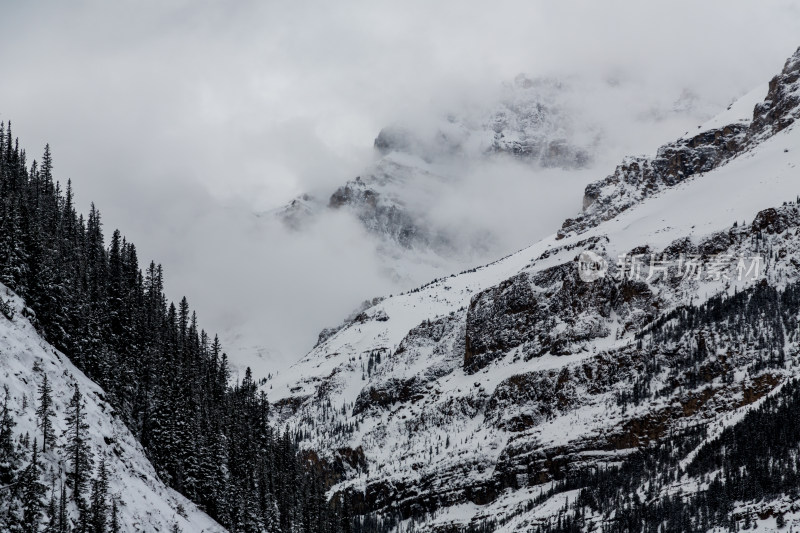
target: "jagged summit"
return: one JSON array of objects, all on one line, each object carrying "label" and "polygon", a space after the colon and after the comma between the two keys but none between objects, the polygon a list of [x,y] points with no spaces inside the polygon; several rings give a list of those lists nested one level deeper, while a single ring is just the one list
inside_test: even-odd
[{"label": "jagged summit", "polygon": [[770,81],[767,97],[754,108],[751,130],[749,131],[751,142],[774,134],[793,124],[797,118],[800,118],[800,47],[786,62],[782,72]]},{"label": "jagged summit", "polygon": [[589,184],[585,190],[582,213],[577,217],[565,221],[559,235],[564,236],[572,232],[581,233],[605,220],[610,219],[646,198],[668,187],[672,187],[689,177],[709,171],[746,152],[752,147],[788,127],[800,116],[800,49],[787,60],[782,72],[771,80],[767,90],[759,87],[740,100],[725,113],[700,127],[700,131],[659,148],[655,158],[631,157],[618,166],[614,173],[601,181]]},{"label": "jagged summit", "polygon": [[511,83],[505,85],[499,101],[473,113],[448,113],[445,118],[422,130],[400,124],[383,128],[374,141],[374,147],[384,154],[399,152],[416,155],[429,162],[455,155],[470,156],[505,153],[545,168],[581,168],[591,165],[596,150],[601,141],[601,125],[583,122],[585,118],[574,116],[564,96],[571,88],[569,82],[551,78],[530,78],[520,73]]}]

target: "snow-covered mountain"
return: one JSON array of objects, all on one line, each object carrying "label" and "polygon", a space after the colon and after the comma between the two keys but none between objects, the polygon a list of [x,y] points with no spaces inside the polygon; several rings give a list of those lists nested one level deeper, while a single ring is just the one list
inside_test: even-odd
[{"label": "snow-covered mountain", "polygon": [[[411,289],[431,279],[475,267],[518,250],[546,236],[577,210],[585,185],[611,172],[626,153],[646,153],[704,122],[737,95],[697,97],[690,89],[674,94],[648,90],[634,81],[585,73],[547,78],[523,76],[489,89],[454,92],[445,103],[434,103],[385,126],[374,140],[375,148],[359,173],[326,178],[324,185],[256,218],[260,229],[246,242],[255,243],[267,258],[262,269],[266,272],[299,249],[309,250],[296,259],[310,281],[294,288],[279,306],[310,309],[297,301],[314,301],[314,312],[303,312],[303,322],[311,334],[265,311],[263,304],[219,326],[233,364],[243,372],[247,365],[263,375],[284,368],[311,347],[318,331],[333,326],[365,300]],[[280,272],[260,281],[262,301],[272,301],[284,288]]]},{"label": "snow-covered mountain", "polygon": [[[800,352],[793,292],[800,281],[800,172],[796,153],[800,144],[800,49],[766,88],[758,88],[697,130],[661,147],[653,157],[627,158],[610,176],[586,186],[581,214],[566,221],[558,232],[491,264],[437,280],[407,293],[383,299],[319,339],[320,343],[288,372],[277,375],[265,385],[278,420],[312,434],[305,445],[318,451],[336,480],[331,493],[347,498],[359,512],[397,521],[399,529],[417,527],[427,531],[461,531],[483,525],[503,531],[559,530],[571,521],[598,528],[624,515],[647,521],[646,506],[675,510],[685,501],[715,509],[704,494],[731,473],[705,458],[732,455],[717,442],[750,422],[744,413],[789,401]],[[728,520],[758,521],[760,530],[778,527],[779,520],[800,524],[797,500],[789,495],[756,494],[750,499],[725,502]],[[613,486],[609,466],[638,472]],[[368,186],[351,186],[350,197],[369,203]],[[608,504],[595,485],[622,491]],[[608,272],[591,282],[582,281],[587,260],[593,272]],[[710,530],[708,515],[703,529],[699,522],[686,530]],[[592,488],[595,501],[587,503],[585,487]],[[772,316],[781,316],[785,326],[774,326]]]},{"label": "snow-covered mountain", "polygon": [[[478,264],[519,247],[518,243],[502,235],[509,232],[472,216],[471,224],[453,223],[450,216],[436,216],[443,207],[468,212],[475,198],[459,197],[458,189],[468,189],[472,180],[497,181],[497,174],[510,173],[509,164],[518,172],[528,174],[528,179],[513,184],[498,182],[508,196],[528,194],[533,190],[559,204],[558,197],[572,198],[572,188],[584,186],[611,161],[607,154],[622,149],[644,149],[637,142],[645,129],[656,138],[668,138],[681,128],[711,116],[711,104],[699,101],[689,90],[664,107],[643,109],[629,105],[624,118],[616,117],[622,127],[597,110],[605,104],[617,107],[635,89],[610,80],[597,82],[577,77],[560,79],[519,76],[495,94],[485,96],[483,101],[453,106],[453,110],[437,117],[399,122],[381,130],[374,141],[377,160],[362,173],[321,198],[304,193],[286,205],[271,212],[293,230],[299,230],[332,209],[352,213],[375,239],[390,272],[413,283],[421,281],[420,274],[409,273],[408,262],[420,262],[434,267],[421,272],[444,274],[454,267]],[[542,187],[547,181],[564,184],[562,192],[556,186]],[[518,224],[527,223],[528,217],[519,212]],[[476,166],[485,171],[475,176]]]},{"label": "snow-covered mountain", "polygon": [[[0,381],[7,391],[7,405],[15,426],[12,431],[15,442],[27,440],[30,444],[22,461],[24,466],[29,462],[33,442],[41,448],[42,438],[36,414],[40,387],[46,375],[52,391],[53,424],[58,450],[51,448],[39,455],[43,473],[41,477],[45,486],[44,500],[59,499],[70,465],[63,457],[67,408],[77,385],[85,403],[86,422],[88,426],[86,437],[95,472],[101,461],[105,461],[109,484],[109,500],[117,502],[119,530],[129,532],[153,531],[220,532],[226,531],[190,501],[164,484],[147,458],[142,447],[106,400],[106,393],[70,362],[68,358],[42,339],[29,320],[33,313],[22,300],[4,286],[0,285],[4,310],[0,321]],[[77,523],[79,510],[73,500],[66,503],[67,516],[71,523]],[[6,400],[6,392],[0,389],[0,402]],[[2,487],[5,494],[9,494],[8,487]]]}]

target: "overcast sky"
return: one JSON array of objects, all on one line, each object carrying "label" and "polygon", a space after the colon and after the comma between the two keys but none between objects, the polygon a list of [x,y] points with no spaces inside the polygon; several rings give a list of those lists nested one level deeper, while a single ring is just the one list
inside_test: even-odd
[{"label": "overcast sky", "polygon": [[[223,327],[258,308],[271,335],[290,330],[282,350],[307,349],[318,323],[335,321],[352,302],[388,288],[375,270],[354,273],[353,266],[372,262],[369,250],[358,248],[359,230],[350,220],[340,219],[322,233],[312,249],[262,230],[249,214],[280,205],[302,191],[327,189],[356,175],[372,158],[372,140],[382,126],[405,118],[434,113],[460,100],[475,100],[522,71],[534,75],[578,75],[599,79],[620,79],[642,89],[636,98],[670,101],[688,87],[706,102],[726,102],[770,78],[800,44],[800,8],[795,1],[561,1],[409,1],[403,2],[195,1],[8,2],[3,7],[0,22],[0,120],[10,120],[23,145],[36,156],[47,142],[51,143],[58,178],[72,178],[83,210],[93,199],[103,212],[107,235],[117,226],[137,244],[142,259],[155,258],[165,265],[170,296],[189,295],[210,328]],[[342,239],[330,242],[333,230]]]}]

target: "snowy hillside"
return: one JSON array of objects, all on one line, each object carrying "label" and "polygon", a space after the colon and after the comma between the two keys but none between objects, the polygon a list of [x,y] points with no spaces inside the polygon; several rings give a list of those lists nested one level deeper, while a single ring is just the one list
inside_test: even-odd
[{"label": "snowy hillside", "polygon": [[[669,443],[673,435],[687,435],[672,455],[694,468],[692,453],[771,394],[778,394],[799,363],[800,341],[791,327],[785,335],[764,326],[760,343],[713,328],[700,332],[669,313],[686,308],[700,314],[707,305],[729,305],[734,317],[736,298],[758,298],[762,287],[789,291],[800,278],[800,209],[797,205],[800,132],[794,123],[800,114],[800,49],[766,90],[759,88],[706,125],[659,150],[656,157],[629,159],[607,178],[587,187],[582,214],[564,223],[561,231],[501,260],[381,301],[324,341],[289,370],[265,384],[277,417],[297,428],[315,429],[308,447],[321,450],[339,481],[332,491],[349,494],[364,513],[375,512],[432,530],[490,524],[504,531],[528,530],[555,517],[579,519],[566,503],[575,501],[578,491],[569,492],[569,480],[592,475],[598,465],[625,465],[626,456]],[[657,495],[708,487],[690,476],[675,480],[655,475],[636,489]],[[577,258],[586,250],[606,262],[607,275],[591,283],[580,280]],[[736,509],[741,520],[761,517],[760,527],[777,523],[764,504]],[[579,518],[596,525],[611,517],[598,511]],[[786,502],[773,505],[782,518],[795,521]],[[686,261],[691,259],[704,276],[687,275]],[[756,259],[762,263],[750,276],[740,269]],[[663,266],[650,276],[650,264]]]},{"label": "snowy hillside", "polygon": [[[91,381],[64,356],[43,340],[27,318],[31,314],[21,300],[4,286],[0,286],[1,297],[10,307],[12,319],[0,314],[0,381],[8,390],[8,404],[11,416],[17,425],[13,428],[15,442],[23,439],[41,446],[41,432],[37,425],[38,389],[46,375],[52,391],[56,445],[40,455],[46,492],[43,499],[59,498],[71,462],[65,458],[66,438],[62,436],[66,428],[67,407],[77,384],[85,402],[88,443],[95,471],[101,461],[105,461],[109,482],[108,507],[116,500],[121,531],[154,531],[221,532],[226,531],[184,497],[165,486],[146,457],[143,449],[106,401],[104,391]],[[70,520],[76,523],[78,511],[74,501],[69,500],[67,510]],[[30,449],[24,451],[23,465],[30,461]]]}]

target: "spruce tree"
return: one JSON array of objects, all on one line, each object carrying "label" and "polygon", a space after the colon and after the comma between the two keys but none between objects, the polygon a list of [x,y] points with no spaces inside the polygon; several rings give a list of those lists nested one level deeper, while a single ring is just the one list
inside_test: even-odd
[{"label": "spruce tree", "polygon": [[92,482],[91,505],[91,527],[92,533],[106,533],[108,521],[108,507],[107,498],[109,481],[106,466],[105,459],[101,458],[98,468],[96,479]]},{"label": "spruce tree", "polygon": [[58,533],[67,533],[69,530],[69,521],[67,513],[67,496],[66,487],[62,478],[60,485],[60,491],[58,511],[57,530]]},{"label": "spruce tree", "polygon": [[116,498],[112,498],[111,512],[109,528],[110,528],[110,533],[120,533],[121,529],[121,525],[119,520],[119,516],[118,503]]},{"label": "spruce tree", "polygon": [[64,435],[66,442],[64,450],[71,467],[68,473],[68,478],[72,483],[73,499],[80,505],[85,492],[85,487],[91,467],[91,459],[90,450],[86,439],[89,427],[85,419],[85,405],[77,382],[74,386],[74,391],[66,412],[66,428]]},{"label": "spruce tree", "polygon": [[38,390],[39,394],[39,405],[37,408],[36,413],[38,420],[38,425],[42,432],[42,452],[46,452],[48,445],[52,445],[55,441],[54,428],[53,430],[52,418],[55,414],[53,410],[52,394],[52,390],[48,382],[47,374],[45,373]]},{"label": "spruce tree", "polygon": [[41,471],[41,465],[38,458],[38,447],[35,439],[33,445],[31,461],[27,468],[23,471],[20,482],[23,517],[23,533],[38,533],[42,517],[43,504],[42,499],[46,491],[46,488],[40,479]]},{"label": "spruce tree", "polygon": [[59,533],[58,522],[58,515],[59,503],[55,491],[55,486],[52,486],[51,495],[49,499],[46,512],[47,520],[47,524],[44,533]]},{"label": "spruce tree", "polygon": [[0,408],[0,487],[7,487],[13,483],[19,464],[19,458],[14,441],[13,429],[17,425],[11,416],[9,404],[9,393],[8,386],[4,384],[4,394],[2,408]]}]

